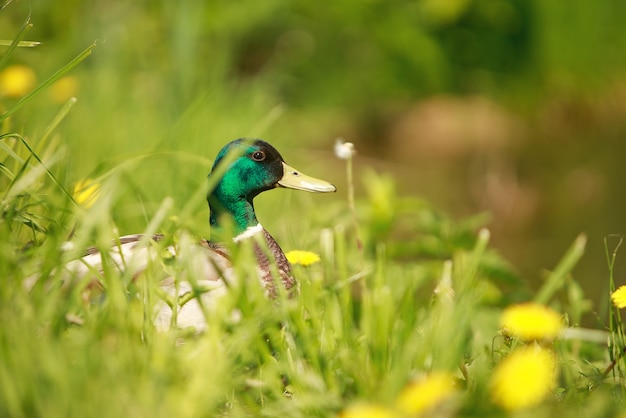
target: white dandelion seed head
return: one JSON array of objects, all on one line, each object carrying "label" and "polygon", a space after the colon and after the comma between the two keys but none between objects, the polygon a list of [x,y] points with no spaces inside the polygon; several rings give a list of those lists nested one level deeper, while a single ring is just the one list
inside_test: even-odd
[{"label": "white dandelion seed head", "polygon": [[353,143],[349,142],[345,142],[342,138],[339,138],[335,141],[334,150],[335,153],[338,158],[346,160],[351,158],[356,152],[355,148]]}]

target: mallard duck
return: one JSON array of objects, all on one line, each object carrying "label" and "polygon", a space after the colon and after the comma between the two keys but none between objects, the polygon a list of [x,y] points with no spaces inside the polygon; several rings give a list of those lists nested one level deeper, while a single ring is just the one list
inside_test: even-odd
[{"label": "mallard duck", "polygon": [[[251,240],[258,266],[258,275],[269,297],[275,297],[279,283],[288,291],[296,285],[290,265],[280,246],[258,221],[254,208],[253,199],[262,192],[280,187],[322,193],[337,191],[335,186],[325,181],[307,176],[287,164],[279,152],[271,144],[259,139],[237,139],[224,146],[218,154],[212,168],[209,179],[224,173],[207,195],[210,212],[211,238],[195,244],[202,251],[194,251],[192,263],[200,267],[195,271],[202,271],[202,276],[195,285],[203,285],[207,291],[202,296],[204,306],[209,305],[226,291],[225,283],[233,279],[233,271],[226,245],[219,241],[227,225],[234,227],[234,243]],[[163,239],[162,234],[149,237],[140,234],[120,237],[111,249],[106,258],[121,271],[132,273],[133,278],[138,275],[159,256],[151,243]],[[194,327],[199,331],[206,327],[205,316],[197,300],[193,299],[181,306],[177,306],[176,325],[181,328]],[[103,273],[103,256],[94,248],[80,259],[69,263],[66,267],[75,276]],[[175,282],[176,278],[170,277],[161,282],[161,286],[171,298],[180,298],[193,289],[189,282]],[[172,322],[173,311],[170,305],[163,302],[157,306],[155,325],[160,330],[168,329]],[[173,255],[180,255],[173,245],[165,249]],[[281,277],[272,277],[273,265]]]}]

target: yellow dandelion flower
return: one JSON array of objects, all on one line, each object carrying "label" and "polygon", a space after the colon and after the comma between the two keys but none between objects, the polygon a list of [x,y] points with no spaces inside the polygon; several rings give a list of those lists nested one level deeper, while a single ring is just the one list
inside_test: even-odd
[{"label": "yellow dandelion flower", "polygon": [[63,103],[72,97],[76,96],[79,87],[78,82],[76,78],[72,76],[65,76],[56,81],[50,88],[50,93],[53,101],[59,103]]},{"label": "yellow dandelion flower", "polygon": [[298,250],[292,250],[285,254],[289,262],[294,265],[299,264],[305,267],[311,265],[320,261],[319,255],[313,252]]},{"label": "yellow dandelion flower", "polygon": [[34,72],[30,67],[23,65],[12,65],[5,68],[0,74],[0,96],[12,98],[19,98],[25,95],[33,89],[36,83],[36,76]]},{"label": "yellow dandelion flower", "polygon": [[501,317],[501,324],[505,332],[525,340],[542,339],[552,339],[557,337],[562,329],[562,324],[560,316],[557,312],[543,305],[534,303],[525,303],[507,307]]},{"label": "yellow dandelion flower", "polygon": [[446,372],[435,372],[425,378],[406,387],[400,394],[396,401],[396,404],[399,410],[408,415],[414,415],[419,414],[435,406],[455,392],[453,376]]},{"label": "yellow dandelion flower", "polygon": [[339,418],[397,418],[398,416],[393,411],[382,406],[370,404],[358,404],[350,407],[343,411],[339,416]]},{"label": "yellow dandelion flower", "polygon": [[611,298],[613,302],[613,303],[616,307],[621,309],[626,307],[626,285],[622,285],[611,294]]},{"label": "yellow dandelion flower", "polygon": [[94,203],[100,191],[100,185],[96,182],[90,179],[86,179],[78,182],[74,184],[73,191],[73,195],[74,199],[78,204],[83,206],[87,208],[91,207]]},{"label": "yellow dandelion flower", "polygon": [[557,372],[554,356],[551,352],[534,347],[528,346],[515,351],[500,363],[496,368],[491,379],[491,393],[493,402],[507,410],[519,410],[539,404],[555,387]]}]

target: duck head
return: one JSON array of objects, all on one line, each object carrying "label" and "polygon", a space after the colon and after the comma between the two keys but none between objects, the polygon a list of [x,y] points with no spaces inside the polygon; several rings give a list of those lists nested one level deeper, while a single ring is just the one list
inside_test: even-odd
[{"label": "duck head", "polygon": [[222,175],[207,197],[211,213],[210,218],[211,226],[219,228],[221,218],[226,215],[231,217],[234,222],[236,235],[244,232],[247,228],[254,227],[259,224],[254,211],[253,200],[255,196],[264,191],[279,187],[315,192],[336,192],[335,186],[327,182],[303,174],[286,163],[278,151],[267,142],[257,139],[238,139],[225,145],[217,156],[209,177]]}]

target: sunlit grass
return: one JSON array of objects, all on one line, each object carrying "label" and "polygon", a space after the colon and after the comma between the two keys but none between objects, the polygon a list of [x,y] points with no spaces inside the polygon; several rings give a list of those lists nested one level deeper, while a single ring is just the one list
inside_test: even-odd
[{"label": "sunlit grass", "polygon": [[[234,91],[227,85],[213,97],[201,97],[168,120],[158,119],[161,113],[148,109],[134,113],[137,99],[120,105],[116,119],[104,116],[96,105],[77,111],[75,99],[58,104],[49,120],[37,120],[45,128],[31,131],[26,108],[90,54],[93,45],[37,87],[24,89],[0,117],[0,371],[0,416],[117,416],[290,416],[400,417],[407,416],[504,416],[518,412],[540,417],[578,415],[583,406],[591,416],[609,416],[621,407],[625,347],[619,300],[610,311],[607,329],[580,329],[580,315],[588,308],[571,273],[588,245],[584,236],[577,238],[533,297],[525,297],[527,290],[506,261],[489,245],[490,235],[480,216],[464,220],[451,219],[424,201],[398,195],[393,178],[372,172],[354,180],[351,160],[359,157],[350,150],[347,169],[348,196],[321,202],[322,197],[287,197],[276,190],[263,199],[277,238],[290,252],[300,285],[299,296],[270,301],[254,277],[256,269],[251,256],[233,246],[236,273],[251,280],[229,286],[223,297],[203,311],[209,325],[201,334],[190,328],[157,333],[153,323],[154,311],[163,296],[158,284],[167,274],[194,284],[200,276],[193,263],[193,239],[209,236],[205,178],[217,147],[237,129],[261,134],[271,126],[280,108],[266,106],[263,96],[252,92],[253,103],[240,106],[243,127],[226,127],[231,109],[220,109],[219,100]],[[64,267],[91,245],[105,250],[123,232],[165,233],[165,243],[178,243],[181,257],[161,256],[135,281],[131,270],[120,272],[106,264],[96,286],[93,277],[78,278]],[[137,134],[133,150],[114,160],[99,161],[94,155],[110,146],[106,136]],[[611,292],[616,290],[613,269],[622,240],[607,252]],[[73,136],[82,122],[94,129],[95,144]],[[63,131],[62,124],[77,113],[83,118]],[[12,117],[24,118],[23,130],[10,124]],[[121,119],[131,126],[103,128]],[[166,135],[156,134],[173,120]],[[69,162],[79,160],[74,169],[67,169]],[[290,144],[292,155],[299,145]]]}]

